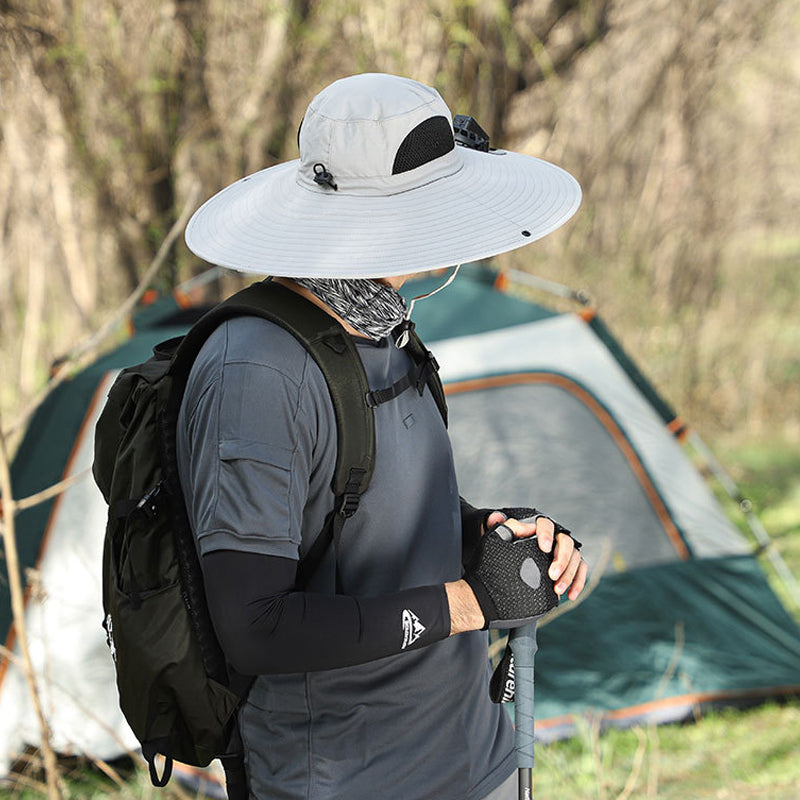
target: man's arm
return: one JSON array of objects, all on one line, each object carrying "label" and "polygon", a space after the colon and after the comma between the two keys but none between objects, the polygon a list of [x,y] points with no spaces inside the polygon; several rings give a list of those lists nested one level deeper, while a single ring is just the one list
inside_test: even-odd
[{"label": "man's arm", "polygon": [[419,587],[377,597],[362,598],[339,595],[334,596],[293,591],[297,563],[293,559],[220,549],[206,555],[202,559],[208,603],[217,635],[231,665],[241,674],[286,673],[331,669],[362,663],[425,646],[453,634],[483,628],[484,618],[469,586],[463,581],[436,586]]}]

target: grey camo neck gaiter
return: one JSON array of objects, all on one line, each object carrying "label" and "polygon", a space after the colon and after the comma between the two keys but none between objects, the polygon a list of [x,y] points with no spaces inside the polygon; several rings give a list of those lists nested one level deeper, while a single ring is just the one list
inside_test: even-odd
[{"label": "grey camo neck gaiter", "polygon": [[391,287],[372,279],[304,278],[291,278],[294,282],[308,289],[360,333],[376,340],[386,337],[405,318],[407,307],[406,300]]}]

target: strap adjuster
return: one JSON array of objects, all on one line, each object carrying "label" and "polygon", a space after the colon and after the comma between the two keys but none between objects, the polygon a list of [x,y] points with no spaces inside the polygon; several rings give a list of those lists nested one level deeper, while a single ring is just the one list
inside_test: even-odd
[{"label": "strap adjuster", "polygon": [[138,502],[136,506],[136,510],[140,510],[144,512],[146,516],[151,519],[155,518],[158,512],[158,504],[164,485],[164,481],[162,480],[149,490]]},{"label": "strap adjuster", "polygon": [[362,491],[362,483],[366,474],[366,470],[359,468],[351,468],[349,473],[348,480],[340,497],[341,500],[337,509],[337,513],[346,519],[352,516],[358,508]]},{"label": "strap adjuster", "polygon": [[337,513],[346,518],[350,518],[356,511],[359,505],[360,499],[360,495],[355,492],[345,492],[341,498],[341,502],[337,511]]},{"label": "strap adjuster", "polygon": [[418,375],[416,380],[415,387],[420,396],[423,394],[425,386],[428,382],[431,375],[435,374],[439,369],[439,364],[430,350],[425,350],[425,360],[420,363]]}]

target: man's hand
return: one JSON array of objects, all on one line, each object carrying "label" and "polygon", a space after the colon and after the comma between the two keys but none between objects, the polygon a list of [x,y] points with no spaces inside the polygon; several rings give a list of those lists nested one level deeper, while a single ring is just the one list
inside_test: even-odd
[{"label": "man's hand", "polygon": [[487,531],[502,523],[507,526],[518,537],[529,537],[536,533],[539,547],[543,552],[550,553],[555,545],[554,559],[549,570],[549,577],[556,582],[555,591],[559,596],[568,590],[569,600],[575,600],[584,588],[588,573],[588,566],[582,559],[580,553],[575,547],[572,537],[563,533],[555,536],[554,522],[546,517],[540,517],[533,523],[523,523],[513,519],[506,519],[502,512],[493,512],[487,519]]}]

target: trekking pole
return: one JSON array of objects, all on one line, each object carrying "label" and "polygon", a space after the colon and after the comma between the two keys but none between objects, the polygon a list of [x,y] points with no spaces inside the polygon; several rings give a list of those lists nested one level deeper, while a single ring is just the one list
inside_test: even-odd
[{"label": "trekking pole", "polygon": [[535,760],[534,747],[534,658],[538,648],[536,638],[536,619],[517,629],[510,634],[509,643],[514,660],[515,700],[515,749],[517,756],[519,787],[519,800],[533,800],[532,775]]}]

